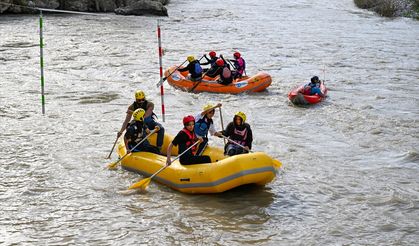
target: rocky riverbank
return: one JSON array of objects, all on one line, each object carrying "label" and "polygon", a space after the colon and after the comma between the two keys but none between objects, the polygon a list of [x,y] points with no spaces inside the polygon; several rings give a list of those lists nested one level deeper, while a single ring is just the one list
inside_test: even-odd
[{"label": "rocky riverbank", "polygon": [[354,0],[354,2],[359,8],[372,10],[385,17],[409,17],[419,19],[419,0]]},{"label": "rocky riverbank", "polygon": [[1,0],[0,7],[0,13],[7,14],[14,13],[12,14],[31,13],[35,13],[34,7],[43,8],[87,12],[114,12],[120,15],[149,15],[168,16],[167,10],[164,5],[168,4],[170,0],[31,0],[33,1],[25,0]]}]

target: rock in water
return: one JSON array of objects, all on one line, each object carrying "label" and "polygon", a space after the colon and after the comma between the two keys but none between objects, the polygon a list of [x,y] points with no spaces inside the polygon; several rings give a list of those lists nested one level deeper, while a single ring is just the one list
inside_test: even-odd
[{"label": "rock in water", "polygon": [[115,13],[121,15],[143,15],[152,14],[162,16],[168,16],[167,10],[160,1],[142,0],[141,0],[127,6],[115,9]]}]

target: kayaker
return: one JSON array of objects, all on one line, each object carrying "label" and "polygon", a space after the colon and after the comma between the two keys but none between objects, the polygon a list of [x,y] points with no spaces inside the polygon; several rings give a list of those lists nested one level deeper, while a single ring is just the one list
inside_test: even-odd
[{"label": "kayaker", "polygon": [[213,136],[221,136],[221,133],[217,132],[215,129],[214,124],[212,119],[215,113],[215,109],[217,108],[221,108],[222,104],[218,103],[217,105],[208,104],[203,107],[203,111],[196,115],[195,119],[195,123],[194,130],[197,137],[202,137],[203,141],[203,142],[200,143],[197,151],[197,155],[202,155],[203,150],[204,150],[208,143],[208,132]]},{"label": "kayaker", "polygon": [[214,78],[219,75],[221,77],[216,81],[219,83],[225,85],[232,83],[233,79],[232,73],[228,64],[226,64],[224,59],[222,58],[218,58],[220,59],[217,59],[215,66],[211,67],[211,69],[205,74],[208,76]]},{"label": "kayaker", "polygon": [[243,148],[231,142],[227,142],[225,146],[225,154],[231,156],[235,155],[249,152],[252,147],[252,143],[253,139],[252,132],[251,128],[249,124],[245,122],[246,120],[246,114],[240,111],[235,114],[232,122],[227,125],[226,129],[220,132],[223,135],[240,144],[246,148]]},{"label": "kayaker", "polygon": [[234,70],[233,75],[234,79],[241,78],[245,72],[246,66],[245,60],[244,60],[239,52],[234,52],[233,56],[234,58],[234,60],[229,60],[234,63],[235,72]]},{"label": "kayaker", "polygon": [[[167,158],[166,165],[171,165],[171,151],[174,146],[178,146],[178,154],[183,153],[186,149],[192,145],[197,141],[203,141],[202,137],[197,137],[194,131],[195,118],[190,115],[183,117],[184,128],[177,134],[173,140],[169,145],[167,149]],[[181,164],[184,165],[196,164],[211,163],[211,160],[209,156],[196,156],[197,150],[197,146],[195,146],[189,150],[179,158]]]},{"label": "kayaker", "polygon": [[127,153],[134,152],[144,151],[145,152],[151,152],[156,154],[160,154],[160,150],[156,147],[151,145],[146,138],[141,144],[131,151],[131,149],[137,145],[141,140],[143,140],[150,131],[144,123],[144,117],[145,113],[144,109],[140,108],[134,111],[132,115],[133,115],[134,121],[130,123],[128,127],[124,136],[124,140],[127,152]]},{"label": "kayaker", "polygon": [[188,71],[189,71],[188,79],[189,79],[192,81],[200,81],[202,77],[202,68],[198,60],[196,60],[194,56],[191,55],[187,57],[189,64],[185,67],[177,70],[181,72]]},{"label": "kayaker", "polygon": [[319,76],[313,76],[311,79],[310,83],[304,86],[303,91],[302,93],[306,95],[319,95],[320,97],[324,97],[324,94],[322,93],[320,88],[321,82],[318,77]]},{"label": "kayaker", "polygon": [[135,93],[135,101],[128,107],[125,120],[120,130],[117,134],[118,137],[120,137],[125,129],[126,129],[133,113],[137,109],[141,108],[145,111],[144,120],[145,125],[147,126],[149,130],[153,130],[158,125],[160,129],[157,133],[157,147],[160,151],[163,144],[164,136],[165,131],[162,125],[156,121],[156,116],[153,111],[154,109],[154,104],[145,98],[145,93],[141,90],[137,90]]},{"label": "kayaker", "polygon": [[[210,65],[212,67],[214,66],[216,61],[218,58],[215,51],[210,51],[209,54],[210,58],[209,59],[205,53],[203,57],[208,61],[200,64],[202,65]],[[208,71],[210,69],[203,69],[204,72]]]}]

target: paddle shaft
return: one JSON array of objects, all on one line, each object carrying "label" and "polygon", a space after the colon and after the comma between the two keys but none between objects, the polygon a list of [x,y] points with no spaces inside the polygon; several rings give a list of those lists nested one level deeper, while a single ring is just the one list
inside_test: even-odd
[{"label": "paddle shaft", "polygon": [[[222,111],[221,107],[219,108],[220,118],[222,130],[224,130],[224,126],[223,121]],[[226,139],[222,139],[224,140],[224,144],[226,144]]]},{"label": "paddle shaft", "polygon": [[201,142],[199,141],[196,142],[192,145],[189,147],[175,158],[171,161],[171,163],[176,160],[178,159],[184,154],[192,148],[199,143]]},{"label": "paddle shaft", "polygon": [[210,70],[214,65],[210,65],[212,66],[203,74],[202,73],[201,80],[195,83],[195,85],[187,92],[193,92],[193,91],[202,81],[204,77]]},{"label": "paddle shaft", "polygon": [[[178,159],[184,154],[188,151],[193,147],[199,143],[201,142],[198,141],[184,151],[179,155],[170,162],[172,162]],[[167,165],[165,166],[164,166],[161,168],[155,173],[151,176],[148,178],[151,179],[153,178],[157,175],[164,170],[164,169],[168,167],[168,165]]]},{"label": "paddle shaft", "polygon": [[186,59],[185,61],[175,68],[172,72],[167,75],[169,76],[164,77],[157,83],[157,87],[161,86],[162,85],[164,81],[166,81],[168,77],[169,77],[174,73],[186,62],[188,61]]},{"label": "paddle shaft", "polygon": [[[245,146],[242,145],[233,140],[230,139],[230,138],[223,135],[221,135],[223,138],[232,143],[235,144],[240,147],[246,150]],[[254,152],[250,150],[249,150],[249,152]]]},{"label": "paddle shaft", "polygon": [[323,83],[324,83],[326,79],[325,74],[326,76],[325,70],[325,66],[324,64],[323,73]]},{"label": "paddle shaft", "polygon": [[107,158],[105,159],[110,159],[111,155],[112,154],[117,142],[119,138],[117,137],[109,154]]},{"label": "paddle shaft", "polygon": [[[164,77],[161,79],[157,85],[157,87],[162,85],[165,80],[167,80],[168,77],[169,77],[175,72],[186,62],[188,61],[186,60],[183,62],[172,71],[172,72],[167,75],[169,76]],[[204,56],[203,56],[198,60],[200,61]]]},{"label": "paddle shaft", "polygon": [[201,76],[201,80],[195,83],[195,85],[187,92],[193,92],[194,89],[202,82],[203,78],[206,74],[208,71],[206,72]]}]

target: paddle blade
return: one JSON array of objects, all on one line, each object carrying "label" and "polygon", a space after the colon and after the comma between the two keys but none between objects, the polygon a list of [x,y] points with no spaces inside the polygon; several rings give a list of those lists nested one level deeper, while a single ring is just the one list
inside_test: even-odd
[{"label": "paddle blade", "polygon": [[108,169],[111,170],[116,170],[118,166],[118,162],[119,164],[121,159],[108,165]]},{"label": "paddle blade", "polygon": [[280,168],[282,165],[283,164],[279,161],[275,159],[273,159],[273,164],[275,168]]},{"label": "paddle blade", "polygon": [[133,184],[128,188],[129,190],[132,189],[138,189],[145,190],[151,181],[151,178],[146,178],[142,180]]}]

